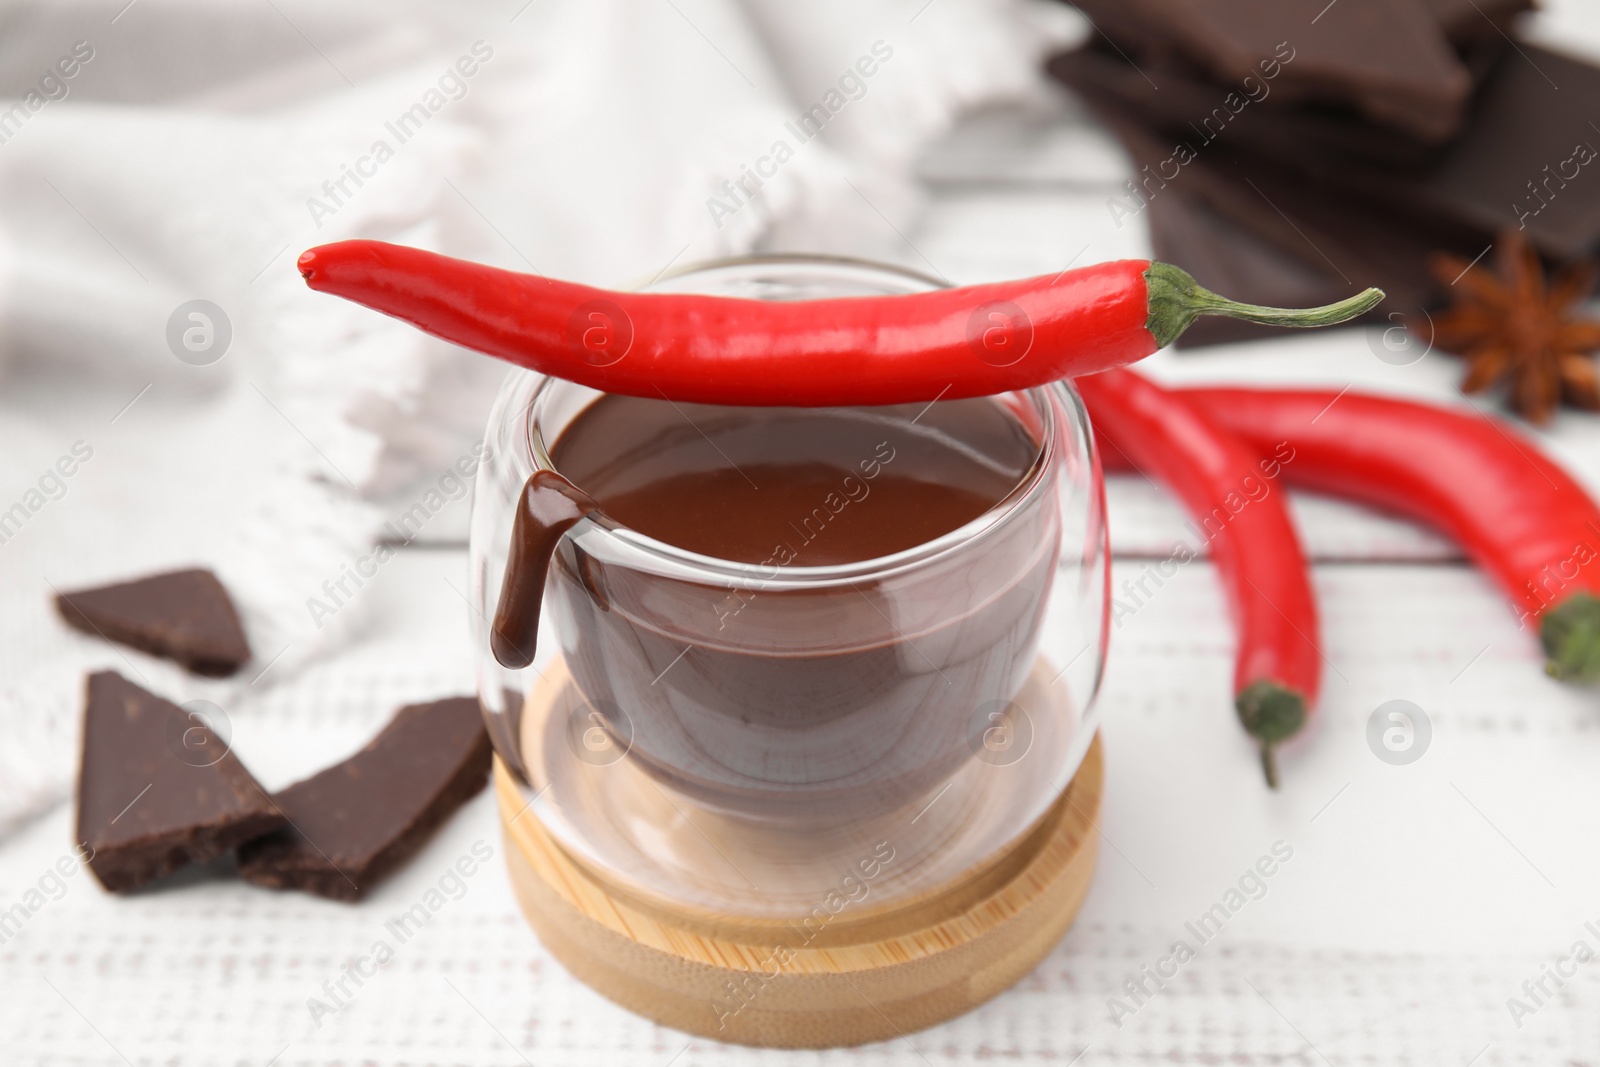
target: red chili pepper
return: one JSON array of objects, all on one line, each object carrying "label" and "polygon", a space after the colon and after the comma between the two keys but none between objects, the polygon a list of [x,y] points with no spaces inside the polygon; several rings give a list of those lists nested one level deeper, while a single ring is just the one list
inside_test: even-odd
[{"label": "red chili pepper", "polygon": [[1538,620],[1551,676],[1586,682],[1600,678],[1600,536],[1600,508],[1571,476],[1508,426],[1483,415],[1415,402],[1348,392],[1185,389],[1181,394],[1258,450],[1287,440],[1297,455],[1284,474],[1292,483],[1396,512],[1433,527],[1454,538],[1507,592],[1520,621]]},{"label": "red chili pepper", "polygon": [[[1108,466],[1117,467],[1119,453],[1137,469],[1160,481],[1183,502],[1196,533],[1207,541],[1227,594],[1237,634],[1234,683],[1237,713],[1247,732],[1258,742],[1268,784],[1277,787],[1275,746],[1301,730],[1319,693],[1321,676],[1318,615],[1307,562],[1281,492],[1272,491],[1272,478],[1300,460],[1258,459],[1257,450],[1216,425],[1185,399],[1130,371],[1120,370],[1080,379],[1075,383],[1085,399]],[[1271,454],[1275,441],[1261,453]]]},{"label": "red chili pepper", "polygon": [[462,261],[403,246],[359,240],[320,246],[301,254],[298,267],[311,288],[342,296],[411,323],[439,337],[551,375],[613,393],[697,402],[750,405],[871,405],[996,394],[1131,363],[1172,342],[1198,315],[1215,314],[1280,325],[1318,327],[1356,317],[1383,298],[1373,288],[1344,302],[1302,312],[1230,302],[1198,286],[1186,272],[1167,264],[1128,259],[1026,280],[902,295],[790,302],[692,295],[611,292]]}]

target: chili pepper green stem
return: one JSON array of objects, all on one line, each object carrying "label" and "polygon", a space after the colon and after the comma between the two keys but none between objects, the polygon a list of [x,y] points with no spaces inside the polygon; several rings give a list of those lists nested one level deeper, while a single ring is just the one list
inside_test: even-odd
[{"label": "chili pepper green stem", "polygon": [[1348,321],[1373,309],[1386,297],[1382,290],[1371,288],[1345,300],[1311,309],[1286,309],[1247,304],[1224,298],[1200,286],[1190,274],[1178,267],[1162,262],[1153,262],[1145,273],[1148,289],[1149,316],[1146,327],[1161,348],[1171,344],[1201,315],[1218,315],[1266,325],[1307,328],[1332,325]]},{"label": "chili pepper green stem", "polygon": [[1263,679],[1252,683],[1239,693],[1236,699],[1238,717],[1247,732],[1259,742],[1262,767],[1269,787],[1276,789],[1279,783],[1274,746],[1298,732],[1306,722],[1306,701],[1300,694],[1277,682]]},{"label": "chili pepper green stem", "polygon": [[1540,628],[1541,642],[1547,654],[1546,673],[1559,680],[1581,683],[1590,683],[1600,679],[1600,598],[1579,591],[1542,616]]}]

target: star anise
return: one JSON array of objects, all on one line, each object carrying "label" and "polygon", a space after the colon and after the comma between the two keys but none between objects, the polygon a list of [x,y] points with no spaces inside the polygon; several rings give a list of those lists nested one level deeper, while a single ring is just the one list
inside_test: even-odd
[{"label": "star anise", "polygon": [[1589,296],[1596,278],[1597,265],[1590,261],[1567,267],[1547,284],[1541,261],[1522,230],[1507,229],[1496,243],[1496,273],[1452,255],[1438,254],[1430,262],[1431,271],[1455,293],[1453,305],[1430,320],[1413,323],[1414,331],[1441,349],[1461,355],[1469,366],[1460,387],[1464,393],[1477,393],[1505,381],[1512,408],[1534,423],[1546,423],[1560,401],[1591,410],[1600,410],[1600,375],[1590,354],[1600,347],[1600,322],[1574,316],[1573,306]]}]

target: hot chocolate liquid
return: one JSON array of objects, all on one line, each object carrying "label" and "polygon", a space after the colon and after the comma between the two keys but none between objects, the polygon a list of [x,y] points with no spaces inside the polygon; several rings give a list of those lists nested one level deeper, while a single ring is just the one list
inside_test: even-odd
[{"label": "hot chocolate liquid", "polygon": [[[719,584],[603,562],[571,539],[560,539],[550,569],[547,603],[576,681],[619,745],[653,776],[710,806],[743,813],[845,815],[870,794],[875,804],[913,798],[936,786],[979,747],[989,711],[1016,694],[1033,663],[1040,620],[1059,545],[1059,503],[1052,487],[1019,494],[1041,460],[1035,434],[995,399],[859,409],[743,409],[607,396],[576,416],[549,449],[554,468],[612,521],[668,545],[734,564]],[[978,524],[975,538],[923,559],[832,578],[813,569],[893,557],[979,520],[1004,502],[1007,518]]]},{"label": "hot chocolate liquid", "polygon": [[552,450],[553,465],[618,523],[674,546],[721,559],[756,564],[770,560],[784,566],[825,566],[886,556],[928,542],[979,517],[1015,489],[1037,457],[1038,447],[1012,415],[988,399],[888,408],[824,409],[724,408],[607,396],[581,414],[562,434]]}]

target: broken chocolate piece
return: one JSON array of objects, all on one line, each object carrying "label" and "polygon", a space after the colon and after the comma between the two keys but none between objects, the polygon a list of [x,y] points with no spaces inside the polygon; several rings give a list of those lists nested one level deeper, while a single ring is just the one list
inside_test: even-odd
[{"label": "broken chocolate piece", "polygon": [[[1600,69],[1529,44],[1505,55],[1484,83],[1462,136],[1417,165],[1401,168],[1385,163],[1390,150],[1358,151],[1325,119],[1308,122],[1299,133],[1254,104],[1205,123],[1215,101],[1183,83],[1168,82],[1155,93],[1127,63],[1086,49],[1057,58],[1051,69],[1092,104],[1149,172],[1137,175],[1139,182],[1157,190],[1170,181],[1206,199],[1218,213],[1291,251],[1307,249],[1307,237],[1347,274],[1375,255],[1390,263],[1389,271],[1368,276],[1413,310],[1419,293],[1441,293],[1425,271],[1426,253],[1435,248],[1476,257],[1506,225],[1523,227],[1543,254],[1558,260],[1587,258],[1600,246],[1600,135],[1589,117],[1600,112]],[[1345,242],[1361,246],[1369,255],[1340,255],[1336,249]],[[1287,217],[1263,209],[1263,192]]]},{"label": "broken chocolate piece", "polygon": [[1392,125],[1430,143],[1449,139],[1460,127],[1471,88],[1469,75],[1434,16],[1420,0],[1348,0],[1324,5],[1323,0],[1074,0],[1107,36],[1137,53],[1134,59],[1182,56],[1216,80],[1238,88],[1248,79],[1274,78],[1279,100],[1348,106],[1372,120]]},{"label": "broken chocolate piece", "polygon": [[352,757],[278,793],[273,798],[291,823],[285,830],[243,845],[238,852],[241,875],[255,884],[275,888],[294,888],[339,900],[358,900],[379,880],[420,848],[430,834],[454,811],[485,786],[490,765],[490,747],[477,698],[454,698],[402,708],[378,736]]},{"label": "broken chocolate piece", "polygon": [[87,678],[78,796],[77,839],[87,847],[90,868],[109,891],[129,891],[188,864],[207,861],[252,838],[280,829],[285,821],[262,788],[200,717],[131,683],[114,672],[99,672]]},{"label": "broken chocolate piece", "polygon": [[1481,247],[1475,231],[1428,224],[1425,218],[1400,216],[1331,182],[1252,155],[1230,151],[1223,141],[1186,154],[1180,165],[1169,141],[1149,132],[1118,102],[1084,93],[1096,113],[1112,127],[1132,156],[1139,179],[1138,187],[1107,202],[1117,215],[1133,215],[1177,190],[1202,201],[1221,218],[1317,271],[1330,270],[1347,288],[1358,283],[1376,285],[1389,294],[1377,317],[1395,310],[1412,312],[1435,302],[1442,287],[1426,268],[1429,254],[1440,249],[1472,258]]},{"label": "broken chocolate piece", "polygon": [[1478,96],[1468,128],[1434,163],[1417,175],[1398,175],[1373,167],[1354,164],[1331,173],[1351,190],[1391,205],[1394,212],[1472,233],[1470,257],[1483,250],[1506,225],[1524,228],[1540,251],[1557,259],[1586,259],[1600,247],[1600,130],[1593,124],[1600,111],[1600,68],[1527,43],[1502,58]]},{"label": "broken chocolate piece", "polygon": [[[1301,307],[1332,303],[1350,292],[1348,284],[1330,269],[1306,264],[1218,216],[1201,201],[1176,189],[1169,189],[1150,202],[1147,209],[1155,258],[1184,265],[1200,284],[1213,291],[1237,294],[1240,300],[1270,306]],[[1260,325],[1211,315],[1196,321],[1175,343],[1180,349],[1300,333],[1289,328]]]},{"label": "broken chocolate piece", "polygon": [[1469,44],[1478,40],[1494,38],[1504,42],[1506,33],[1518,15],[1536,8],[1533,0],[1423,0],[1423,5],[1433,17],[1450,40],[1458,45]]},{"label": "broken chocolate piece", "polygon": [[251,656],[237,611],[225,588],[209,569],[184,569],[127,582],[59,594],[55,600],[62,618],[74,628],[159,656],[175,660],[197,675],[220,677],[234,674]]},{"label": "broken chocolate piece", "polygon": [[1136,116],[1141,125],[1164,134],[1174,147],[1182,143],[1197,151],[1218,138],[1237,149],[1248,149],[1267,156],[1292,151],[1308,165],[1343,166],[1352,159],[1369,160],[1382,167],[1415,168],[1439,156],[1441,146],[1425,143],[1404,132],[1362,120],[1358,115],[1332,108],[1275,108],[1274,83],[1268,79],[1255,79],[1247,86],[1220,86],[1182,64],[1160,65],[1142,59],[1139,68],[1102,47],[1084,47],[1052,57],[1047,68],[1052,75],[1081,94],[1110,96]]}]

